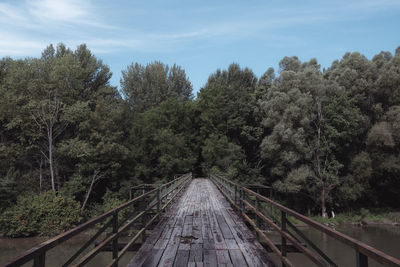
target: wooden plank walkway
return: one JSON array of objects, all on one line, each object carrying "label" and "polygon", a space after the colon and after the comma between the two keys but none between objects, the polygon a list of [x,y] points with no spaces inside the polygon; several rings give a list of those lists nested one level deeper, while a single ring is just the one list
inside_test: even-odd
[{"label": "wooden plank walkway", "polygon": [[180,198],[162,218],[160,222],[152,232],[128,266],[211,266],[236,266],[240,267],[251,266],[275,266],[269,257],[266,250],[262,247],[253,234],[239,217],[232,209],[228,202],[209,179],[194,179]]}]

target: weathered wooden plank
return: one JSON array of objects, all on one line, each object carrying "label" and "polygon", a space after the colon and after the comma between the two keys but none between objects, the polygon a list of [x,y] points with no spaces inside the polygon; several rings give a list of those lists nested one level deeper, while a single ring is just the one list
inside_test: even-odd
[{"label": "weathered wooden plank", "polygon": [[149,256],[147,258],[141,266],[146,267],[153,267],[157,266],[162,254],[163,254],[163,250],[159,249],[152,249]]},{"label": "weathered wooden plank", "polygon": [[141,266],[143,263],[151,253],[153,246],[152,244],[148,244],[144,243],[137,253],[135,257],[131,260],[127,266],[132,267],[137,266]]},{"label": "weathered wooden plank", "polygon": [[173,267],[186,267],[188,264],[189,255],[189,251],[187,250],[178,250],[176,256]]},{"label": "weathered wooden plank", "polygon": [[216,250],[205,250],[203,251],[204,255],[204,259],[203,260],[204,266],[214,267],[218,265],[217,264]]},{"label": "weathered wooden plank", "polygon": [[226,245],[224,241],[223,235],[221,231],[219,226],[212,209],[211,209],[208,211],[209,215],[210,223],[211,230],[215,244],[216,249],[227,249]]},{"label": "weathered wooden plank", "polygon": [[224,237],[225,238],[229,239],[233,238],[233,235],[230,229],[230,228],[222,215],[218,213],[216,213],[216,218],[219,225],[222,233]]},{"label": "weathered wooden plank", "polygon": [[194,179],[174,207],[174,210],[169,211],[164,214],[155,234],[150,236],[139,252],[131,262],[136,264],[131,266],[142,266],[146,265],[153,266],[158,259],[158,266],[271,266],[267,254],[244,223],[230,207],[226,200],[214,185],[207,179]]},{"label": "weathered wooden plank", "polygon": [[[175,236],[175,237],[170,239],[170,241],[167,246],[161,258],[158,266],[165,266],[165,267],[173,265],[176,254],[177,253],[180,242],[180,236]],[[177,231],[176,233],[177,233],[181,234]]]},{"label": "weathered wooden plank", "polygon": [[[230,218],[232,214],[228,212],[228,210],[220,203],[226,202],[222,195],[223,194],[215,194],[219,197],[218,201],[213,201],[214,208],[222,213],[226,220],[225,220],[229,226],[238,245],[241,251],[249,266],[268,266],[269,262],[264,262],[265,257],[260,257],[259,252],[255,247],[254,243],[258,243],[255,237],[249,230],[247,227],[243,227],[244,224],[242,220],[234,221]],[[210,191],[217,190],[215,187],[211,187]]]},{"label": "weathered wooden plank", "polygon": [[166,248],[169,241],[169,239],[159,239],[154,246],[154,249],[164,249]]},{"label": "weathered wooden plank", "polygon": [[233,266],[236,267],[248,266],[245,260],[241,251],[239,250],[229,250],[230,257],[232,262]]},{"label": "weathered wooden plank", "polygon": [[[195,217],[193,217],[193,225],[200,226],[201,226],[202,222],[202,218],[199,216]],[[199,213],[201,212],[199,211],[198,211]]]},{"label": "weathered wooden plank", "polygon": [[188,215],[186,216],[185,217],[184,224],[188,224],[193,225],[193,216],[192,215]]},{"label": "weathered wooden plank", "polygon": [[212,239],[203,239],[203,249],[208,250],[214,250],[216,249],[214,240]]},{"label": "weathered wooden plank", "polygon": [[192,244],[191,247],[189,257],[189,262],[203,262],[203,249],[202,244]]},{"label": "weathered wooden plank", "polygon": [[239,247],[235,239],[233,238],[231,239],[225,239],[225,244],[226,242],[227,247],[229,250],[234,249],[239,249]]},{"label": "weathered wooden plank", "polygon": [[224,266],[228,267],[229,266],[233,266],[230,258],[228,250],[217,250],[216,253],[217,258],[217,262],[218,266]]},{"label": "weathered wooden plank", "polygon": [[204,224],[203,222],[201,229],[202,235],[202,239],[206,240],[210,240],[213,239],[213,235],[211,230],[211,226],[208,224]]}]

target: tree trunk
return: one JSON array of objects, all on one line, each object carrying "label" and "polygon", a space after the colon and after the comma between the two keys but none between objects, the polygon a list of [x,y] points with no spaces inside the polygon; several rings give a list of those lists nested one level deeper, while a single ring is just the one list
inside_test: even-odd
[{"label": "tree trunk", "polygon": [[321,214],[323,218],[326,218],[327,217],[326,206],[326,192],[325,188],[322,189],[321,200],[321,206],[322,212]]},{"label": "tree trunk", "polygon": [[43,162],[43,156],[41,156],[40,162],[39,177],[39,185],[40,193],[42,192],[42,188],[43,174],[43,168],[42,170]]},{"label": "tree trunk", "polygon": [[[50,92],[49,93],[47,103],[42,103],[41,108],[37,113],[32,114],[33,119],[39,127],[39,131],[40,130],[45,127],[47,137],[45,146],[47,150],[41,150],[41,154],[46,158],[49,163],[50,174],[51,182],[51,187],[53,191],[56,191],[55,179],[56,179],[54,159],[54,145],[57,136],[61,134],[65,128],[63,124],[58,121],[61,106],[61,102],[55,97],[52,99]],[[58,183],[58,190],[60,186],[60,183]],[[57,122],[59,124],[57,127]]]},{"label": "tree trunk", "polygon": [[54,168],[53,163],[53,142],[52,133],[52,129],[53,128],[49,127],[48,132],[48,156],[50,172],[52,189],[54,191],[56,191],[55,186]]},{"label": "tree trunk", "polygon": [[94,184],[96,180],[97,174],[98,176],[98,171],[95,171],[93,175],[91,183],[89,188],[85,197],[85,199],[82,205],[81,210],[82,211],[84,210],[90,195]]}]

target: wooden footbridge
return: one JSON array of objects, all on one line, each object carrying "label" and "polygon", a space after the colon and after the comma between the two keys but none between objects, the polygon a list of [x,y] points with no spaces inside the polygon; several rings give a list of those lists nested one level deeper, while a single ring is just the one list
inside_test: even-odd
[{"label": "wooden footbridge", "polygon": [[[112,255],[111,262],[104,262],[103,266],[117,266],[122,257],[127,256],[126,251],[136,251],[135,256],[130,260],[127,266],[276,266],[279,262],[284,266],[297,266],[286,255],[290,252],[302,253],[317,266],[338,266],[327,254],[314,244],[291,222],[291,218],[295,218],[312,227],[343,243],[354,251],[355,266],[368,266],[369,258],[385,266],[400,266],[400,260],[395,258],[293,211],[266,197],[265,191],[271,189],[264,186],[245,186],[234,183],[218,175],[212,175],[208,178],[192,179],[192,174],[185,174],[168,183],[160,185],[141,185],[131,189],[131,198],[128,202],[81,225],[49,240],[27,251],[18,257],[7,262],[2,266],[20,266],[32,261],[34,266],[46,266],[46,253],[67,240],[89,229],[95,229],[86,243],[72,255],[63,261],[62,266],[84,266],[100,253],[110,251]],[[273,242],[269,236],[272,230],[280,235],[280,242]],[[123,237],[129,237],[128,243],[120,243]],[[277,262],[273,262],[271,255]]]}]

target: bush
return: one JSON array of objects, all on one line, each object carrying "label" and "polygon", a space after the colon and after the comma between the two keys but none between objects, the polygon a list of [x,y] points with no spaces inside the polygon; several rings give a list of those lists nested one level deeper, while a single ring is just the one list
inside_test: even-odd
[{"label": "bush", "polygon": [[[89,218],[93,218],[98,216],[111,210],[121,205],[127,201],[128,200],[123,200],[119,193],[110,191],[111,190],[107,190],[103,197],[103,204],[97,203],[89,207]],[[125,208],[118,212],[118,219],[119,225],[121,225],[136,212],[135,214],[137,214],[138,210],[135,210],[133,206],[130,206]],[[98,227],[105,225],[104,224],[108,219],[102,222],[102,224],[98,225]]]},{"label": "bush", "polygon": [[80,223],[82,219],[80,212],[80,204],[72,198],[60,195],[56,195],[52,190],[39,195],[33,194],[19,197],[16,204],[3,212],[0,216],[0,234],[4,236],[14,237],[40,235],[53,235],[67,230]]}]

